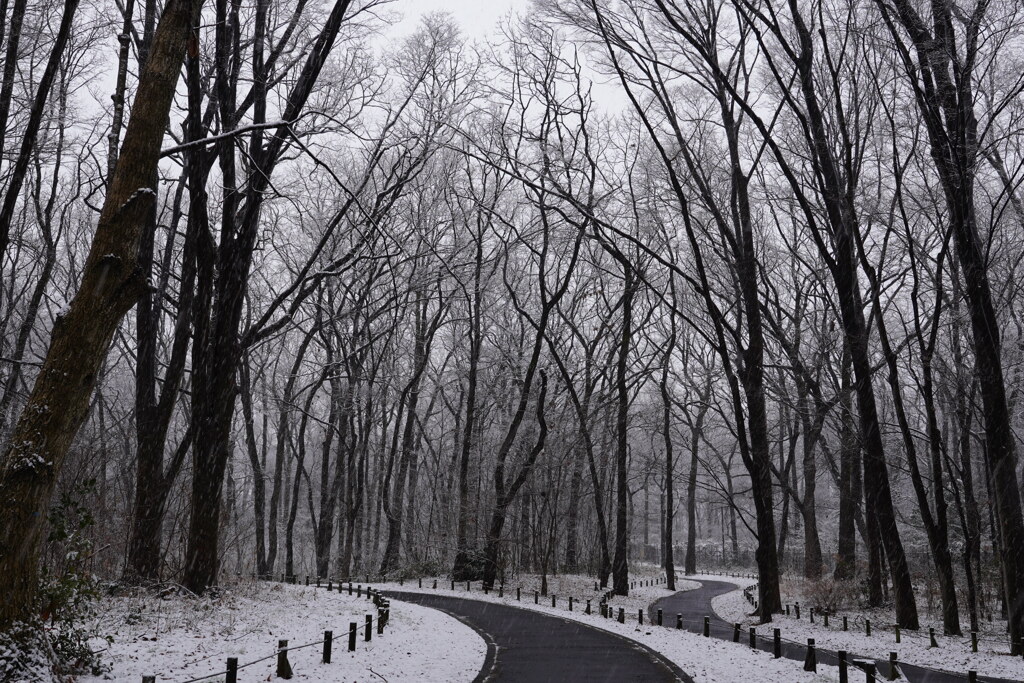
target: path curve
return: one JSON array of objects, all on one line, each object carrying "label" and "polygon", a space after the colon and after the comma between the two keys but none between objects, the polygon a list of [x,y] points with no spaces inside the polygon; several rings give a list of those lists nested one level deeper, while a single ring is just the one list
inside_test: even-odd
[{"label": "path curve", "polygon": [[659,654],[634,641],[576,621],[525,609],[484,601],[430,594],[393,591],[382,591],[388,597],[441,610],[461,620],[482,635],[488,644],[488,656],[476,683],[562,683],[566,681],[658,683],[694,683],[692,678]]},{"label": "path curve", "polygon": [[[710,617],[710,635],[714,638],[731,641],[734,634],[734,627],[720,618],[712,609],[712,599],[740,588],[732,583],[687,577],[688,580],[700,581],[701,587],[680,592],[655,601],[650,607],[650,614],[655,615],[658,609],[662,609],[664,626],[675,627],[678,614],[682,616],[684,629],[696,633],[702,632],[704,615]],[[962,683],[967,680],[966,675],[928,669],[900,662],[899,667],[908,683]],[[806,656],[806,646],[782,641],[782,657],[803,662]],[[835,652],[816,647],[817,663],[838,666],[838,658]],[[772,648],[772,639],[769,633],[758,633],[756,640],[758,649],[770,652]],[[876,660],[880,680],[884,680],[889,672],[888,660]],[[980,683],[1015,683],[1007,679],[979,677]],[[749,633],[745,629],[740,637],[741,646],[749,646]],[[848,661],[868,658],[852,653],[848,653]],[[850,671],[852,680],[856,671],[851,664]]]}]

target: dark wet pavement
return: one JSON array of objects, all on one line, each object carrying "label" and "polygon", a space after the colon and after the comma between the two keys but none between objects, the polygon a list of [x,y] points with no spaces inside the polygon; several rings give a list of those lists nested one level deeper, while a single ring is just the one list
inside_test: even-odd
[{"label": "dark wet pavement", "polygon": [[488,655],[483,669],[477,679],[477,683],[567,683],[571,682],[602,683],[663,683],[676,682],[693,683],[693,679],[658,654],[629,639],[574,621],[525,609],[482,601],[432,594],[383,591],[388,597],[438,609],[454,616],[481,634],[488,643]]}]

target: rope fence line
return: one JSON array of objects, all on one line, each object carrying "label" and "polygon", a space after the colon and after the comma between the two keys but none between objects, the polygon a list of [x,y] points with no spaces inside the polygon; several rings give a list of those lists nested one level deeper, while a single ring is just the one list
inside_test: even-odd
[{"label": "rope fence line", "polygon": [[[809,615],[810,623],[815,624],[815,616],[823,617],[823,622],[818,627],[833,631],[849,631],[851,624],[861,628],[869,638],[872,634],[872,629],[893,634],[896,644],[901,644],[903,638],[914,640],[929,640],[929,647],[939,647],[935,628],[930,626],[927,632],[903,629],[897,624],[879,624],[861,615],[856,615],[851,618],[846,615],[839,615],[830,611],[823,612],[810,608]],[[978,643],[989,643],[1012,646],[1007,637],[984,636],[980,631],[968,631],[966,636],[942,635],[949,639],[969,638],[972,653],[978,653]],[[757,588],[757,583],[742,589],[746,599],[756,610],[757,602],[753,595]],[[829,617],[842,619],[842,629],[830,627]],[[793,603],[796,620],[801,620],[800,602]],[[791,616],[790,604],[785,604],[785,616]]]},{"label": "rope fence line", "polygon": [[[325,631],[322,639],[300,645],[289,646],[287,640],[279,640],[274,653],[245,663],[238,663],[237,658],[227,657],[226,669],[175,683],[199,683],[224,676],[225,683],[237,683],[237,675],[238,671],[275,658],[277,662],[275,674],[276,678],[289,679],[294,675],[288,657],[288,653],[320,645],[323,646],[322,662],[330,664],[334,637],[334,631]],[[359,632],[363,629],[365,642],[371,642],[374,626],[378,635],[382,635],[390,620],[390,602],[383,595],[367,586],[366,593],[377,608],[377,617],[367,613],[362,627],[356,622],[350,622],[348,630],[340,633],[348,636],[348,651],[355,651]],[[155,675],[143,675],[141,683],[156,683],[157,679]],[[340,583],[337,592],[342,592]],[[358,595],[362,595],[362,586]]]}]

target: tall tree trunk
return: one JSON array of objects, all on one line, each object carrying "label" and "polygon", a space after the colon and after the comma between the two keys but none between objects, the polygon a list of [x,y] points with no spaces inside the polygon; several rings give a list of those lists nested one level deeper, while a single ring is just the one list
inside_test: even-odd
[{"label": "tall tree trunk", "polygon": [[102,209],[78,289],[65,315],[57,319],[44,362],[0,466],[0,594],[6,596],[0,604],[0,629],[18,620],[31,620],[37,591],[39,550],[45,514],[55,482],[71,444],[85,418],[98,373],[118,325],[146,286],[136,267],[139,237],[156,197],[156,189],[142,185],[153,177],[186,45],[201,4],[198,0],[170,0],[164,9],[150,55],[141,76],[120,157]]},{"label": "tall tree trunk", "polygon": [[632,266],[623,262],[623,292],[621,300],[622,312],[622,326],[615,373],[616,399],[616,532],[614,554],[612,565],[613,590],[616,595],[627,596],[629,591],[628,561],[627,557],[629,540],[628,536],[627,509],[629,496],[628,487],[628,418],[629,396],[627,380],[627,368],[632,336],[632,306],[636,288]]}]

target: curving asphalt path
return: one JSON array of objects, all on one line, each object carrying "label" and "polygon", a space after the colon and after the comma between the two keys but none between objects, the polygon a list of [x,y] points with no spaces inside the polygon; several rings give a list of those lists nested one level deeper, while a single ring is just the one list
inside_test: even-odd
[{"label": "curving asphalt path", "polygon": [[[711,603],[713,598],[737,589],[734,584],[720,581],[700,580],[701,587],[681,592],[655,601],[650,607],[650,615],[656,615],[659,608],[663,611],[663,624],[667,627],[676,627],[677,615],[682,615],[684,629],[693,632],[702,633],[704,616],[710,616],[710,637],[731,641],[734,636],[734,626],[721,619],[714,611]],[[902,679],[910,683],[962,683],[967,680],[966,674],[961,675],[928,669],[910,664],[900,663],[897,668],[905,675]],[[782,641],[782,657],[803,662],[806,657],[806,646]],[[835,652],[816,647],[817,663],[838,666],[838,657]],[[764,630],[756,635],[757,648],[771,653],[773,644],[770,632]],[[849,652],[846,659],[850,664],[850,680],[861,680],[863,674],[851,664],[855,659],[869,659]],[[887,660],[876,660],[878,680],[888,680],[889,664]],[[1006,679],[979,677],[979,683],[1015,683]],[[749,631],[744,629],[741,633],[739,646],[749,646]]]},{"label": "curving asphalt path", "polygon": [[578,622],[524,609],[482,601],[431,594],[385,591],[388,597],[437,609],[456,617],[482,635],[488,644],[488,655],[476,683],[560,683],[571,681],[622,683],[664,683],[675,682],[694,683],[693,679],[663,657],[636,642]]}]

